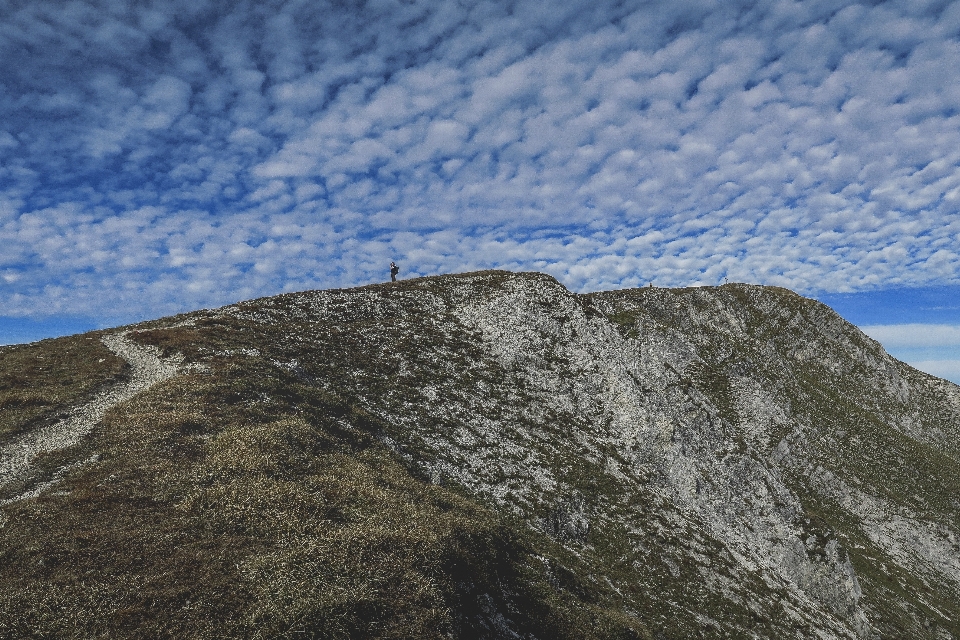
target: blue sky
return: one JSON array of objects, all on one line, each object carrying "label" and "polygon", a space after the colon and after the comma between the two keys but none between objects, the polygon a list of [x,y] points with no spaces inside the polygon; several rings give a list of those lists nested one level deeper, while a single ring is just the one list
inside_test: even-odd
[{"label": "blue sky", "polygon": [[400,262],[403,277],[495,267],[549,272],[578,292],[643,285],[682,286],[739,281],[785,286],[809,296],[860,295],[861,308],[875,300],[876,313],[861,321],[895,353],[896,339],[929,334],[922,361],[954,362],[960,380],[956,316],[884,314],[885,303],[909,292],[936,291],[950,299],[960,281],[960,2],[522,0],[224,1],[11,1],[0,8],[0,343],[31,339],[47,332],[105,326],[292,290],[348,286],[385,279],[390,259]]},{"label": "blue sky", "polygon": [[830,306],[842,316],[857,325],[884,346],[889,353],[923,371],[960,383],[960,285],[942,285],[848,293],[827,293],[817,296],[819,300]]}]

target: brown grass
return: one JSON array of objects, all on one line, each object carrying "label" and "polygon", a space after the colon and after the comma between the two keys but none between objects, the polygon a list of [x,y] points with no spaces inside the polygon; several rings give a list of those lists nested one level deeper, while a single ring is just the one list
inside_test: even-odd
[{"label": "brown grass", "polygon": [[209,362],[211,371],[176,377],[110,412],[86,446],[101,453],[99,461],[76,470],[40,498],[7,505],[0,535],[0,638],[429,638],[498,636],[497,623],[540,637],[570,638],[649,637],[642,623],[618,611],[613,592],[572,583],[559,587],[539,555],[551,548],[553,567],[572,565],[585,574],[582,562],[542,536],[448,488],[434,486],[412,475],[374,436],[386,427],[347,400],[297,380],[263,358],[208,355],[212,349],[243,346],[248,326],[238,320],[228,332],[222,323],[185,330],[140,332],[138,339]]},{"label": "brown grass", "polygon": [[59,412],[92,397],[99,389],[118,380],[124,373],[127,363],[115,355],[100,342],[99,331],[87,334],[47,340],[24,345],[17,345],[0,348],[0,444],[31,428],[54,419]]}]

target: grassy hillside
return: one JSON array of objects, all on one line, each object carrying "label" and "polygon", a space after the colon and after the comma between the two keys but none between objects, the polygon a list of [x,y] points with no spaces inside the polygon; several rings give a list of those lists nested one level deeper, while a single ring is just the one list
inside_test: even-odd
[{"label": "grassy hillside", "polygon": [[[79,445],[39,455],[26,475],[0,488],[0,637],[393,638],[885,638],[958,636],[956,518],[959,407],[952,387],[908,369],[823,306],[783,290],[741,285],[685,290],[647,289],[578,296],[543,275],[482,272],[342,290],[282,295],[122,328],[134,343],[168,358],[183,357],[179,374],[116,405]],[[0,446],[55,422],[69,409],[129,375],[127,366],[93,334],[0,349]]]},{"label": "grassy hillside", "polygon": [[[364,354],[349,351],[352,336],[362,335],[367,325],[292,319],[266,324],[230,317],[199,317],[194,325],[170,329],[146,327],[130,335],[137,341],[187,355],[187,363],[202,363],[205,369],[178,377],[114,409],[81,447],[51,455],[53,465],[83,459],[94,450],[99,459],[75,469],[39,498],[6,503],[0,537],[0,637],[392,638],[499,637],[510,635],[565,638],[650,638],[645,625],[622,610],[622,600],[607,584],[593,578],[581,559],[513,516],[495,512],[455,488],[434,485],[379,439],[391,428],[355,404],[348,391],[330,390],[337,382],[318,378],[313,366],[329,369],[328,350],[361,360]],[[58,360],[63,349],[89,342],[80,337],[7,349],[8,362]],[[49,375],[20,380],[33,396],[49,398],[62,386],[60,374],[69,361]],[[17,406],[6,418],[19,425],[49,417],[59,405],[46,403],[47,413]],[[94,350],[101,377],[107,374],[112,354]],[[72,377],[91,368],[90,359],[81,359]]]},{"label": "grassy hillside", "polygon": [[123,376],[126,364],[99,341],[98,331],[88,334],[42,341],[26,345],[0,347],[0,444],[51,419],[61,412],[89,398],[99,389]]}]

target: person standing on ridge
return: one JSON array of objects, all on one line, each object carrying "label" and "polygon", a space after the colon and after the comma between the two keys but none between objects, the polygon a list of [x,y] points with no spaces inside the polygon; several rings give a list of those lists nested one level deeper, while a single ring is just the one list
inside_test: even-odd
[{"label": "person standing on ridge", "polygon": [[396,262],[391,262],[390,267],[391,282],[396,282],[396,277],[399,272],[399,267],[394,263]]}]

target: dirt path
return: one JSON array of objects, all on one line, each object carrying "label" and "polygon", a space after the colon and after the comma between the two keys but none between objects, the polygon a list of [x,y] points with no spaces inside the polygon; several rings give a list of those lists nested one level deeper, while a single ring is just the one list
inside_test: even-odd
[{"label": "dirt path", "polygon": [[[159,356],[159,350],[153,347],[139,345],[126,338],[124,333],[103,336],[102,341],[110,350],[127,361],[132,367],[131,377],[128,382],[114,386],[101,392],[88,402],[72,409],[69,416],[52,425],[23,435],[0,449],[0,486],[16,480],[21,480],[29,473],[32,462],[39,453],[62,449],[75,445],[80,439],[91,431],[109,409],[158,383],[176,375],[180,367],[180,359],[163,360]],[[0,503],[4,504],[36,495],[53,482],[49,482],[29,492]],[[65,471],[81,463],[76,463],[60,470],[54,481]]]}]

